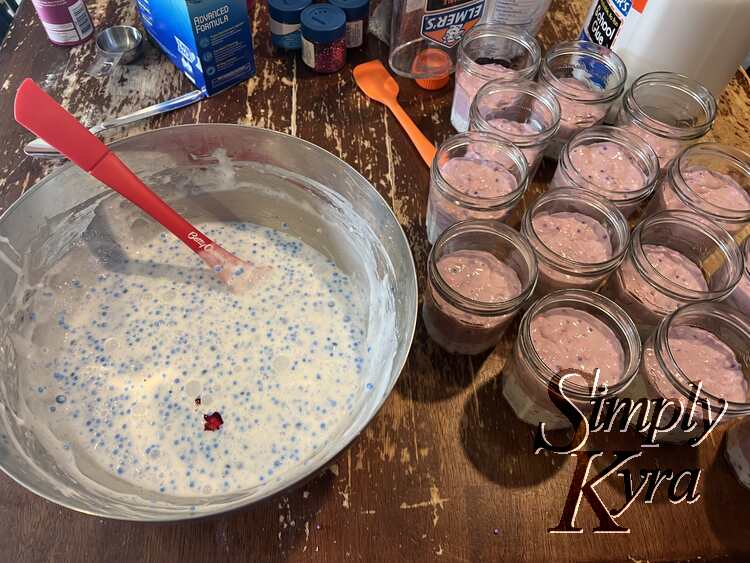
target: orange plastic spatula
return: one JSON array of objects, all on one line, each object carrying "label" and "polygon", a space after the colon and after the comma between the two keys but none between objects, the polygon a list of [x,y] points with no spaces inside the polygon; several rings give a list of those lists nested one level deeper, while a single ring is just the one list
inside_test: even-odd
[{"label": "orange plastic spatula", "polygon": [[428,140],[404,110],[397,100],[399,89],[398,84],[379,60],[374,60],[356,66],[353,70],[355,80],[360,89],[369,97],[387,106],[402,126],[427,165],[431,166],[436,150],[432,142]]},{"label": "orange plastic spatula", "polygon": [[16,121],[52,146],[82,169],[135,204],[165,227],[197,254],[217,273],[218,277],[236,291],[246,289],[264,270],[238,258],[215,243],[176,212],[149,188],[104,144],[30,79],[25,79],[16,93],[14,109]]}]

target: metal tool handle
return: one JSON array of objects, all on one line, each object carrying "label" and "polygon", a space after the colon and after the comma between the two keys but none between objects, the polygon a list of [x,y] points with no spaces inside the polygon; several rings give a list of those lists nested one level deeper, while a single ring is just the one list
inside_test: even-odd
[{"label": "metal tool handle", "polygon": [[[146,107],[124,116],[105,121],[89,129],[94,134],[98,134],[108,129],[124,126],[144,119],[169,112],[184,107],[202,99],[205,96],[201,90],[196,90],[175,98]],[[65,158],[58,151],[40,139],[37,139],[27,144],[24,148],[24,152],[29,156],[41,158]]]},{"label": "metal tool handle", "polygon": [[109,76],[113,71],[115,67],[119,64],[125,53],[124,52],[112,53],[108,53],[100,51],[92,64],[85,72],[85,74],[95,77],[100,77]]}]

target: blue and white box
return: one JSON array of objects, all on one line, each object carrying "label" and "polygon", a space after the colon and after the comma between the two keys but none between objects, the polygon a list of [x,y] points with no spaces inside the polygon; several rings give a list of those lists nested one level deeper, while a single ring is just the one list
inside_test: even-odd
[{"label": "blue and white box", "polygon": [[251,32],[246,0],[137,0],[138,9],[146,31],[176,66],[200,89],[209,96],[254,76],[255,72]]}]

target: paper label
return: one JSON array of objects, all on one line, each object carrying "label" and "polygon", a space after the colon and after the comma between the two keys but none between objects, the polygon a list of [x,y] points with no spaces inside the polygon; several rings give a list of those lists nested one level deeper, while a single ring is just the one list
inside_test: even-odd
[{"label": "paper label", "polygon": [[480,21],[484,10],[484,0],[476,1],[467,0],[457,3],[446,0],[427,0],[425,13],[422,17],[421,32],[422,36],[447,47],[452,47],[458,44],[464,35]]},{"label": "paper label", "polygon": [[302,58],[306,65],[311,68],[315,70],[315,48],[314,44],[309,41],[304,37],[302,37]]},{"label": "paper label", "polygon": [[357,20],[355,21],[347,22],[346,27],[346,43],[348,48],[352,48],[361,46],[363,42],[363,20]]}]

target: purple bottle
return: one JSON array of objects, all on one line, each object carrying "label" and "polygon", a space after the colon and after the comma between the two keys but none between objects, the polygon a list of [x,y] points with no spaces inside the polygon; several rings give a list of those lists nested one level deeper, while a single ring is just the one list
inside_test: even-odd
[{"label": "purple bottle", "polygon": [[80,44],[93,37],[94,27],[88,10],[83,0],[31,0],[50,40],[55,45],[68,47]]}]

